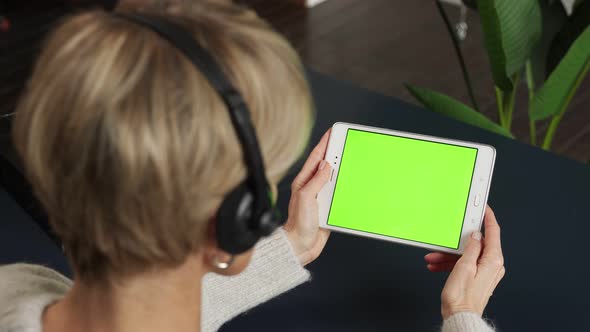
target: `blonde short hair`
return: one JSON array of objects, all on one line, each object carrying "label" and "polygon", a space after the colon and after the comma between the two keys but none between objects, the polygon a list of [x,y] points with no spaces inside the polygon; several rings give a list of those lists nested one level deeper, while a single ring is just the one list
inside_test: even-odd
[{"label": "blonde short hair", "polygon": [[[150,30],[106,12],[95,11],[78,14],[65,20],[48,38],[18,109],[14,125],[14,140],[36,194],[49,214],[51,225],[61,238],[78,276],[84,279],[102,279],[114,275],[138,273],[155,266],[176,266],[202,246],[208,222],[215,214],[225,194],[245,178],[242,150],[224,104],[205,78],[176,48]],[[158,9],[142,9],[146,14],[163,16],[189,29],[200,44],[210,51],[245,99],[258,135],[269,181],[276,183],[300,155],[309,136],[313,116],[311,99],[300,61],[290,45],[252,12],[237,6],[202,0]]]}]

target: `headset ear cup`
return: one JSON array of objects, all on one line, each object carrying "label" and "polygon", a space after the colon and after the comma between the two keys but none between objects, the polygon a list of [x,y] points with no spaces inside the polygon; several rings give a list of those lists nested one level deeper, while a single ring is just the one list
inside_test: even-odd
[{"label": "headset ear cup", "polygon": [[254,216],[254,196],[245,183],[242,183],[226,196],[218,211],[216,221],[216,236],[219,248],[226,252],[234,255],[243,253],[248,250],[254,247],[260,238],[258,234],[250,228],[251,221]]}]

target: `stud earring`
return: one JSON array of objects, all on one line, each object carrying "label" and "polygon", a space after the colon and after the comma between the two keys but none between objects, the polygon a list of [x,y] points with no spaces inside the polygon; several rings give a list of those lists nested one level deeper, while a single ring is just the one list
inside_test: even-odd
[{"label": "stud earring", "polygon": [[221,270],[225,270],[229,268],[233,264],[234,260],[234,256],[232,255],[231,255],[228,257],[230,258],[225,261],[221,261],[219,257],[219,255],[215,255],[212,260],[212,264],[217,268]]}]

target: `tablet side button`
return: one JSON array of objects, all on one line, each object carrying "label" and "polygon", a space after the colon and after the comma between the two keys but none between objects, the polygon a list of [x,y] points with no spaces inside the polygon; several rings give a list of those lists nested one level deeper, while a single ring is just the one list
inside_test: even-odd
[{"label": "tablet side button", "polygon": [[481,205],[481,196],[480,194],[476,194],[474,200],[474,206],[477,207]]},{"label": "tablet side button", "polygon": [[336,170],[332,169],[331,175],[330,178],[330,182],[334,181],[333,180],[334,171]]}]

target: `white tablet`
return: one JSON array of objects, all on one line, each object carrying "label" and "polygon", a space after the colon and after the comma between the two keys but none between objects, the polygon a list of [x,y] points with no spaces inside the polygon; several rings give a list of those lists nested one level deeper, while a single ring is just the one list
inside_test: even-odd
[{"label": "white tablet", "polygon": [[331,178],[318,195],[320,227],[341,232],[426,248],[430,250],[461,254],[471,233],[481,228],[495,161],[495,149],[488,145],[441,138],[345,123],[335,123],[332,129],[325,158],[333,167]]}]

